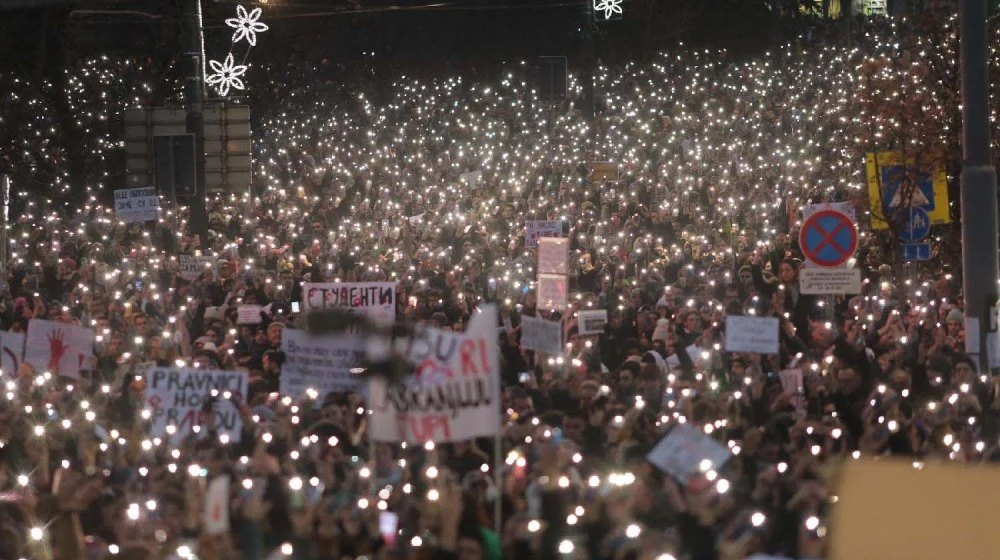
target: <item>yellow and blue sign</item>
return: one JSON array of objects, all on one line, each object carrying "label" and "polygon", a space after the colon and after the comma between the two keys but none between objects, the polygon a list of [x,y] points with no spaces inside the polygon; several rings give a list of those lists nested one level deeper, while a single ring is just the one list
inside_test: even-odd
[{"label": "yellow and blue sign", "polygon": [[[901,154],[896,152],[867,153],[867,178],[871,208],[871,225],[872,229],[887,229],[886,215],[891,216],[903,205],[922,209],[926,214],[930,225],[950,224],[950,217],[946,175],[943,165],[935,165],[931,171],[922,170],[905,173]],[[909,201],[902,201],[900,185],[905,174],[916,178],[918,188],[914,189]],[[907,165],[912,169],[915,164],[913,158],[907,158]]]}]

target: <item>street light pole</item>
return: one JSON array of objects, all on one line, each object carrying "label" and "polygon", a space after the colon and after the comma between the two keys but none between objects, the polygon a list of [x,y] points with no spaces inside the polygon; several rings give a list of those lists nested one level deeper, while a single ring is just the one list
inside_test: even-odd
[{"label": "street light pole", "polygon": [[980,371],[988,371],[989,361],[987,341],[989,336],[996,336],[995,308],[997,304],[1000,269],[998,262],[998,209],[996,174],[990,152],[989,109],[988,105],[989,85],[987,73],[986,0],[960,0],[960,32],[961,82],[963,129],[963,166],[961,180],[962,243],[963,249],[963,288],[966,319],[978,319],[979,335],[979,348],[970,348],[978,353]]},{"label": "street light pole", "polygon": [[194,135],[195,153],[195,197],[190,201],[189,222],[189,232],[200,235],[203,244],[207,242],[208,221],[206,207],[206,168],[203,107],[204,103],[203,81],[204,77],[204,41],[203,34],[201,0],[186,0],[184,6],[185,34],[184,55],[185,94],[187,118],[187,132]]}]

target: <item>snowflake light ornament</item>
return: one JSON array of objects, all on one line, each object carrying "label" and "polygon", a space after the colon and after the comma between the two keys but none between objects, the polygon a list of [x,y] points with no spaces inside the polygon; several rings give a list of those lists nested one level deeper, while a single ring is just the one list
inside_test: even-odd
[{"label": "snowflake light ornament", "polygon": [[622,2],[625,0],[594,0],[593,10],[596,12],[604,11],[605,20],[609,20],[615,14],[623,15]]},{"label": "snowflake light ornament", "polygon": [[236,65],[233,54],[229,53],[225,60],[221,62],[214,60],[208,61],[213,73],[206,78],[206,81],[209,85],[216,86],[220,95],[224,97],[228,95],[230,88],[240,90],[244,90],[244,83],[239,77],[246,73],[248,66],[244,65]]},{"label": "snowflake light ornament", "polygon": [[270,28],[265,24],[259,21],[262,14],[262,9],[258,7],[249,12],[241,5],[237,7],[237,17],[227,19],[225,24],[235,29],[232,40],[233,43],[237,43],[245,38],[251,46],[256,46],[256,34],[267,31]]}]

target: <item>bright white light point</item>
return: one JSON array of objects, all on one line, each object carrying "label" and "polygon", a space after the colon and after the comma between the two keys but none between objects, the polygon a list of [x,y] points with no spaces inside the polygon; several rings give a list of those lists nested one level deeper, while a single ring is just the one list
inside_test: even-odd
[{"label": "bright white light point", "polygon": [[568,540],[564,540],[559,543],[558,550],[562,554],[568,554],[572,553],[575,548],[572,542]]},{"label": "bright white light point", "polygon": [[658,555],[655,560],[676,560],[675,556],[672,555],[667,553],[666,553]]},{"label": "bright white light point", "polygon": [[431,466],[427,468],[426,473],[427,478],[432,479],[436,478],[438,474],[438,470],[435,466]]},{"label": "bright white light point", "polygon": [[723,494],[727,492],[730,488],[730,482],[726,479],[719,479],[716,485],[716,489],[719,494]]},{"label": "bright white light point", "polygon": [[635,524],[630,524],[626,529],[626,536],[633,539],[638,537],[641,532],[641,528]]},{"label": "bright white light point", "polygon": [[32,527],[30,530],[30,535],[32,540],[39,541],[44,537],[44,530],[40,527]]},{"label": "bright white light point", "polygon": [[811,516],[806,519],[805,524],[806,528],[811,531],[815,531],[819,526],[820,521],[818,517],[814,516]]},{"label": "bright white light point", "polygon": [[422,540],[420,536],[415,536],[411,539],[410,544],[414,547],[421,547],[422,545]]},{"label": "bright white light point", "polygon": [[428,492],[427,496],[430,501],[436,501],[440,498],[439,491],[436,489],[430,489]]},{"label": "bright white light point", "polygon": [[702,472],[706,472],[712,469],[713,464],[710,459],[703,459],[699,464],[699,470]]},{"label": "bright white light point", "polygon": [[285,556],[290,556],[293,554],[294,550],[292,544],[288,543],[285,543],[281,545],[281,553]]},{"label": "bright white light point", "polygon": [[536,520],[532,520],[528,522],[527,528],[529,532],[534,533],[539,531],[541,527],[540,521]]},{"label": "bright white light point", "polygon": [[760,527],[766,521],[766,517],[763,513],[759,512],[754,512],[751,517],[751,523],[756,527]]},{"label": "bright white light point", "polygon": [[108,551],[110,554],[115,555],[119,554],[120,550],[120,549],[117,545],[113,544],[112,544],[108,546]]}]

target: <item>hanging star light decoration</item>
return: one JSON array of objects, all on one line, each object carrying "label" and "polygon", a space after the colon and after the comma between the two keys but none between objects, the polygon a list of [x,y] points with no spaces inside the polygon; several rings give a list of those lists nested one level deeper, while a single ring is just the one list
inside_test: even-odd
[{"label": "hanging star light decoration", "polygon": [[258,7],[249,12],[241,5],[237,7],[237,17],[227,19],[225,24],[235,29],[232,40],[234,44],[239,42],[245,38],[251,46],[256,46],[257,34],[267,31],[270,28],[265,24],[259,21],[262,14],[262,9]]},{"label": "hanging star light decoration", "polygon": [[623,13],[622,2],[625,0],[594,0],[593,8],[595,12],[604,12],[604,19],[608,20],[612,18],[614,14],[622,15]]},{"label": "hanging star light decoration", "polygon": [[224,97],[228,95],[230,89],[244,90],[245,85],[240,78],[248,69],[248,65],[236,65],[233,54],[229,53],[225,60],[221,62],[214,60],[208,62],[214,72],[205,79],[209,85],[217,86],[220,95]]}]

